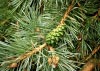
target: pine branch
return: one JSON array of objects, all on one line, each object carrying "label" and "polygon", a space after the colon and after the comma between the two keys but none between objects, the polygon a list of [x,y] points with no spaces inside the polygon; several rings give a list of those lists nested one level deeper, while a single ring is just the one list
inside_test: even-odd
[{"label": "pine branch", "polygon": [[83,71],[92,71],[94,67],[95,67],[93,63],[88,62],[87,64],[86,62],[86,64],[82,70]]},{"label": "pine branch", "polygon": [[[91,53],[92,54],[89,54],[86,58],[82,59],[83,62],[87,62],[88,60],[91,61],[88,59],[92,59],[91,58],[95,53],[96,55],[96,51],[97,53],[100,49],[100,45],[94,49]],[[77,65],[80,66],[81,66],[81,64]]]},{"label": "pine branch", "polygon": [[65,21],[68,16],[74,5],[74,0],[72,0],[72,1],[71,5],[67,8],[65,13],[60,22],[60,24],[64,24]]},{"label": "pine branch", "polygon": [[20,62],[20,61],[25,59],[26,58],[27,58],[40,51],[45,47],[46,47],[46,43],[43,44],[39,46],[40,47],[35,48],[31,51],[22,55],[17,58],[14,59],[14,60],[3,62],[0,66],[2,66],[6,64],[16,63]]},{"label": "pine branch", "polygon": [[[0,65],[3,66],[4,64],[8,64],[16,62],[17,63],[26,58],[29,57],[43,49],[45,46],[46,48],[46,43],[42,44],[44,45],[41,45],[38,47],[29,52],[24,54],[13,60],[4,62]],[[71,4],[67,9],[63,17],[60,22],[60,24],[64,24],[65,19],[67,18],[69,14],[73,7],[74,0],[73,0]],[[59,26],[59,25],[58,24],[58,26]]]},{"label": "pine branch", "polygon": [[95,65],[93,62],[94,62],[94,60],[90,60],[92,61],[87,62],[83,67],[81,71],[92,71],[94,69]]},{"label": "pine branch", "polygon": [[26,58],[31,56],[36,53],[40,51],[45,47],[46,47],[46,43],[43,44],[29,52],[20,56],[17,58],[16,59],[17,63],[18,62]]},{"label": "pine branch", "polygon": [[92,59],[88,61],[83,67],[81,71],[93,71],[93,70],[96,66],[100,67],[98,65],[100,64],[100,60],[98,59]]},{"label": "pine branch", "polygon": [[97,53],[100,49],[100,44],[99,46],[95,48],[92,52],[85,60],[86,61],[90,59],[95,53],[96,55],[96,51]]},{"label": "pine branch", "polygon": [[52,45],[55,44],[60,40],[61,36],[65,35],[64,34],[64,32],[66,28],[66,24],[64,23],[66,19],[67,17],[68,19],[69,14],[71,11],[74,5],[74,0],[72,0],[72,2],[66,10],[66,11],[60,22],[57,27],[53,29],[50,33],[47,34],[46,39],[47,44],[53,46],[51,47],[55,47]]}]

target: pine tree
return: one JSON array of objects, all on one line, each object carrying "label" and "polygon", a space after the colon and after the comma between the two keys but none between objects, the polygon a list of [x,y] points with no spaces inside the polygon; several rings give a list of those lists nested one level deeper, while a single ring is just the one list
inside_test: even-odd
[{"label": "pine tree", "polygon": [[99,71],[100,69],[100,53],[99,55],[100,49],[100,1],[98,0],[9,0],[0,0],[1,4],[0,5],[0,71],[81,71]]}]

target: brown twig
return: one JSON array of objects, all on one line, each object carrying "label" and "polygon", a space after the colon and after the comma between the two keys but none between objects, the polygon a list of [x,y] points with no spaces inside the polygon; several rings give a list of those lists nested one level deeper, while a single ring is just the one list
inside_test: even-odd
[{"label": "brown twig", "polygon": [[67,8],[65,13],[60,22],[60,24],[64,24],[65,21],[68,16],[74,5],[74,0],[72,0],[72,1],[71,5]]},{"label": "brown twig", "polygon": [[[94,48],[94,50],[90,53],[92,54],[90,54],[84,59],[82,59],[83,62],[87,62],[90,58],[91,59],[94,54],[100,50],[100,44],[98,47]],[[82,64],[77,65],[80,66]]]},{"label": "brown twig", "polygon": [[8,19],[5,20],[0,23],[0,24],[4,24],[9,21],[8,20]]},{"label": "brown twig", "polygon": [[46,47],[46,43],[42,44],[44,45],[41,45],[38,47],[27,53],[20,56],[15,60],[18,61],[18,62],[26,58],[31,56],[36,53],[40,51],[45,47]]},{"label": "brown twig", "polygon": [[99,46],[95,48],[92,52],[85,60],[86,61],[90,59],[96,52],[100,50],[100,44]]},{"label": "brown twig", "polygon": [[93,69],[97,66],[99,69],[100,67],[99,68],[100,60],[100,59],[92,59],[88,61],[83,67],[81,71],[93,71]]},{"label": "brown twig", "polygon": [[45,44],[38,46],[40,47],[35,48],[31,51],[22,55],[21,55],[17,58],[13,60],[9,61],[3,62],[0,66],[3,66],[5,64],[10,64],[16,62],[17,63],[26,58],[27,58],[40,51],[45,47],[46,47],[46,43],[43,43]]},{"label": "brown twig", "polygon": [[92,71],[95,66],[94,63],[86,63],[84,67],[81,71]]},{"label": "brown twig", "polygon": [[96,59],[92,59],[88,61],[83,67],[81,71],[93,71],[93,70],[96,65],[98,60]]}]

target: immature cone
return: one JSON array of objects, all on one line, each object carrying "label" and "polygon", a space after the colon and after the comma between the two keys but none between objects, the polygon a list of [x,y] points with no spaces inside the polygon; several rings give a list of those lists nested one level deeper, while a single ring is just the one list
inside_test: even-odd
[{"label": "immature cone", "polygon": [[52,46],[52,45],[56,43],[60,40],[61,36],[65,35],[64,34],[64,32],[66,24],[61,24],[56,27],[58,28],[53,29],[48,35],[47,33],[46,40],[47,44]]}]

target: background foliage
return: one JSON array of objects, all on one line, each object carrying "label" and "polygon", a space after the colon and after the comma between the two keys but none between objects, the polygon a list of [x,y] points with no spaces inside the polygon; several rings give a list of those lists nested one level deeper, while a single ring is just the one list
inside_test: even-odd
[{"label": "background foliage", "polygon": [[[96,59],[98,64],[94,67],[94,71],[99,71],[100,69],[100,61],[98,61],[100,58],[100,53],[99,55],[100,50],[98,49],[96,50],[98,51],[93,54],[92,54],[94,49],[99,46],[100,49],[100,1],[98,0],[10,0],[0,0],[0,71],[78,71],[83,69],[83,65],[84,65],[89,61],[92,59]],[[21,55],[33,50],[44,43],[46,43],[50,45],[54,50],[49,50],[47,46],[44,49],[33,55],[21,60],[14,60]],[[64,26],[60,25],[62,27],[59,28],[55,28],[59,25],[63,16],[66,11],[66,9],[68,10],[72,2],[73,1],[73,5],[72,3],[73,7],[68,16],[65,20],[64,24],[66,24]],[[55,64],[50,64],[48,60],[52,58],[52,59],[54,58],[52,57],[60,59],[56,66]],[[91,59],[86,60],[89,55],[93,55],[89,58]],[[51,31],[55,29],[56,33]],[[59,31],[61,28],[65,28],[63,29]]]}]

